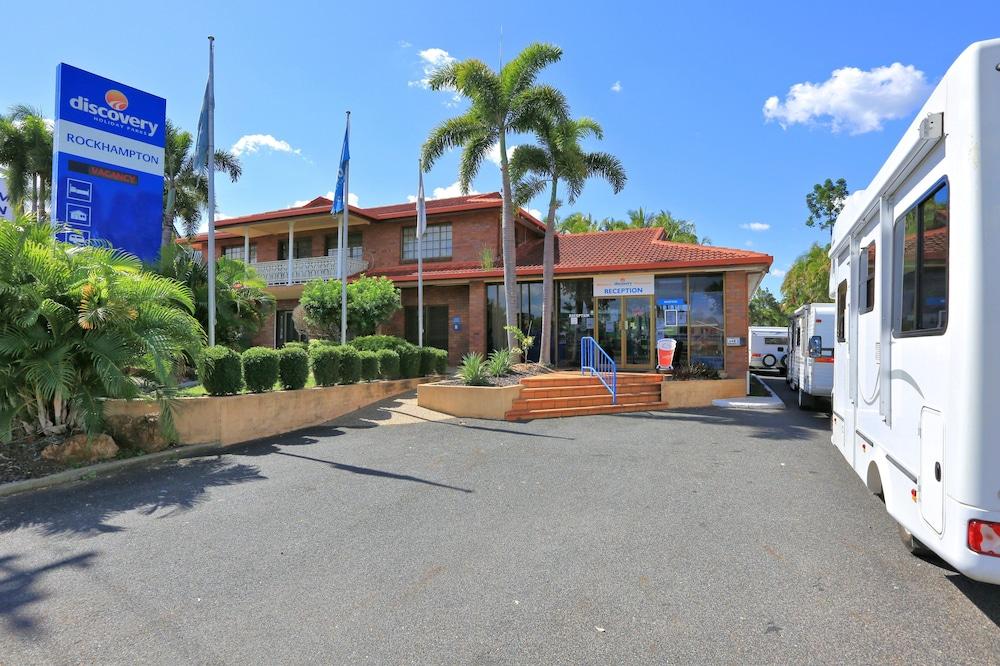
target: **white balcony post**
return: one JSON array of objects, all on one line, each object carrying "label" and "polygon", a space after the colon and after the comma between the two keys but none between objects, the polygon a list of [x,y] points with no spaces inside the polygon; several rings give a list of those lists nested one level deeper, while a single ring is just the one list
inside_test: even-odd
[{"label": "white balcony post", "polygon": [[294,238],[294,221],[290,221],[289,224],[287,253],[287,284],[292,285],[293,271]]},{"label": "white balcony post", "polygon": [[249,229],[244,227],[244,263],[250,265],[250,250]]}]

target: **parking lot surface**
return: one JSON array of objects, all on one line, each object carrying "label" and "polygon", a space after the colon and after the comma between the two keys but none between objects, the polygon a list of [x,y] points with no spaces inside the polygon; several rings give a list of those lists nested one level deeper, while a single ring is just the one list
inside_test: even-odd
[{"label": "parking lot surface", "polygon": [[0,500],[0,663],[102,663],[415,662],[424,663],[793,662],[994,663],[1000,658],[1000,589],[966,580],[937,561],[914,558],[902,550],[892,521],[828,441],[828,415],[789,408],[778,412],[702,409],[510,423],[443,419],[399,399],[323,427],[239,447],[219,456],[195,458]]}]

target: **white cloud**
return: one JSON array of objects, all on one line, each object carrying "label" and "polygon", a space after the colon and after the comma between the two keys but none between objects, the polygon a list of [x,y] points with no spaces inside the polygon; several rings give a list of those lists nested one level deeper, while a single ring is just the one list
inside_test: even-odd
[{"label": "white cloud", "polygon": [[770,274],[776,277],[780,278],[785,276],[787,271],[784,269],[773,267],[770,270]]},{"label": "white cloud", "polygon": [[[498,167],[500,167],[501,158],[500,153],[499,143],[495,143],[487,155],[487,159]],[[507,146],[507,151],[508,161],[513,155],[514,151],[518,146]]]},{"label": "white cloud", "polygon": [[[359,204],[359,196],[352,192],[349,192],[348,197],[348,201],[349,205],[357,207]],[[301,207],[313,200],[296,200],[288,207],[293,208]],[[322,195],[320,195],[332,201],[336,195],[333,191],[329,191]]]},{"label": "white cloud", "polygon": [[752,240],[746,240],[745,243],[746,247],[753,247],[754,244]]},{"label": "white cloud", "polygon": [[527,210],[527,212],[539,220],[543,220],[542,214],[540,210],[533,208]]},{"label": "white cloud", "polygon": [[929,94],[930,86],[923,72],[910,65],[903,65],[898,62],[888,66],[876,67],[867,71],[852,67],[847,67],[835,70],[829,79],[821,83],[804,82],[792,85],[782,102],[776,95],[767,99],[762,110],[767,121],[776,121],[784,128],[796,124],[827,124],[833,132],[847,131],[853,135],[880,130],[884,121],[906,117]]},{"label": "white cloud", "polygon": [[413,45],[411,43],[405,40],[399,40],[398,45],[401,48],[409,48]]},{"label": "white cloud", "polygon": [[756,232],[761,232],[766,231],[770,229],[770,225],[766,223],[754,222],[742,224],[741,223],[740,228]]},{"label": "white cloud", "polygon": [[[447,187],[437,187],[432,190],[431,195],[427,197],[428,200],[449,198],[463,196],[460,181],[456,181]],[[417,200],[416,195],[407,195],[407,201],[414,204]],[[481,193],[474,189],[470,189],[467,195],[474,195]]]},{"label": "white cloud", "polygon": [[620,81],[616,81],[610,88],[611,91],[616,93],[620,93],[623,89],[622,85]]},{"label": "white cloud", "polygon": [[245,154],[251,154],[263,149],[300,155],[302,150],[293,147],[286,141],[278,139],[272,135],[268,134],[252,134],[240,137],[233,145],[230,150],[234,156],[239,157]]},{"label": "white cloud", "polygon": [[445,50],[438,48],[430,48],[419,51],[418,54],[422,62],[423,71],[424,77],[420,79],[409,81],[407,86],[429,89],[430,77],[439,69],[455,62],[457,60]]}]

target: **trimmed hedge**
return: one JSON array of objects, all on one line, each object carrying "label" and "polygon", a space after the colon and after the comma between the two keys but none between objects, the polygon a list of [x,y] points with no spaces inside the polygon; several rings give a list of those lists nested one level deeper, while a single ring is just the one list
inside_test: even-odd
[{"label": "trimmed hedge", "polygon": [[391,380],[398,379],[400,375],[400,356],[396,351],[389,349],[382,349],[375,352],[377,359],[381,378]]},{"label": "trimmed hedge", "polygon": [[341,353],[340,364],[340,382],[343,384],[353,384],[358,382],[361,376],[361,361],[360,352],[355,348],[349,345],[345,345],[340,348]]},{"label": "trimmed hedge", "polygon": [[247,390],[253,393],[259,393],[272,390],[279,377],[279,350],[263,347],[252,347],[243,352],[241,356],[243,368],[243,374]]},{"label": "trimmed hedge", "polygon": [[411,343],[402,338],[386,335],[372,335],[368,336],[362,336],[352,339],[349,344],[359,350],[376,351],[384,349],[392,349],[398,353],[401,348],[412,347]]},{"label": "trimmed hedge", "polygon": [[420,369],[421,355],[419,349],[411,345],[399,349],[398,352],[400,359],[400,375],[404,378],[414,378],[420,376]]},{"label": "trimmed hedge", "polygon": [[434,358],[433,371],[441,376],[447,374],[448,356],[448,352],[445,350],[437,348],[429,348],[432,350]]},{"label": "trimmed hedge", "polygon": [[318,344],[310,348],[309,354],[313,375],[317,385],[322,386],[332,386],[338,383],[340,376],[340,369],[342,353],[339,346],[324,344]]},{"label": "trimmed hedge", "polygon": [[198,374],[204,388],[209,395],[217,396],[235,394],[239,393],[243,387],[243,370],[240,355],[227,347],[218,345],[204,349],[199,363]]},{"label": "trimmed hedge", "polygon": [[420,358],[420,367],[419,376],[427,376],[434,373],[435,361],[436,361],[435,348],[429,347],[419,348]]},{"label": "trimmed hedge", "polygon": [[284,390],[295,390],[302,389],[308,380],[309,372],[309,362],[308,355],[304,349],[299,347],[287,345],[278,352],[279,358],[279,378]]},{"label": "trimmed hedge", "polygon": [[307,350],[307,343],[300,341],[288,341],[284,343],[283,348],[298,348],[303,350]]},{"label": "trimmed hedge", "polygon": [[364,380],[368,381],[372,381],[379,378],[379,362],[377,352],[364,350],[359,352],[361,367],[361,375]]}]

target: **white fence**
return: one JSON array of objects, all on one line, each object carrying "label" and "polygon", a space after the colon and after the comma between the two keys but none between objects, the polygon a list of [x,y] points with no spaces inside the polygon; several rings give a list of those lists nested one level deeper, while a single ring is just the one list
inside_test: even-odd
[{"label": "white fence", "polygon": [[[291,263],[291,271],[289,275],[289,262],[285,260],[257,262],[251,264],[268,285],[299,284],[316,279],[329,279],[339,277],[337,256],[323,256],[319,257],[301,258],[293,259]],[[359,258],[347,258],[346,272],[348,276],[362,272],[368,268],[368,262]]]}]

